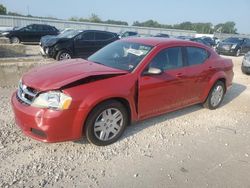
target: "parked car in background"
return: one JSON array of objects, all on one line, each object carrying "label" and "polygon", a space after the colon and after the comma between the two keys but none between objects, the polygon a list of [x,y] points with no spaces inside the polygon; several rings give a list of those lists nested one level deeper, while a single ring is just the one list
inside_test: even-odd
[{"label": "parked car in background", "polygon": [[191,38],[190,41],[192,41],[200,43],[210,47],[213,47],[209,44],[211,43],[206,42],[203,38]]},{"label": "parked car in background", "polygon": [[[49,40],[53,38],[55,38],[59,36],[57,35],[48,35],[41,37],[40,42],[40,46],[42,42],[43,43],[44,43]],[[68,32],[74,31],[74,29],[68,28],[65,29],[60,31],[59,35],[62,36],[60,35],[64,35]]]},{"label": "parked car in background", "polygon": [[42,36],[49,35],[58,35],[59,33],[59,31],[54,27],[49,25],[41,24],[32,24],[15,30],[11,30],[2,34],[4,36],[8,38],[9,38],[11,43],[30,42],[39,42]]},{"label": "parked car in background", "polygon": [[246,38],[242,38],[233,37],[229,38],[228,38],[219,43],[217,47],[216,46],[216,50],[219,54],[230,55],[239,56],[239,55],[247,53],[249,50],[250,52],[250,39]]},{"label": "parked car in background", "polygon": [[175,38],[183,40],[189,40],[194,37],[188,36],[178,36]]},{"label": "parked car in background", "polygon": [[134,36],[132,37],[138,36],[138,32],[130,31],[126,31],[124,32],[123,32],[119,34],[119,38],[123,38],[128,37]]},{"label": "parked car in background", "polygon": [[54,142],[81,139],[84,134],[90,142],[97,145],[108,145],[118,140],[128,124],[151,117],[199,103],[203,103],[204,107],[211,109],[219,107],[228,88],[232,85],[233,73],[233,65],[232,60],[220,57],[215,51],[204,45],[195,42],[160,38],[140,38],[130,37],[111,43],[88,58],[88,60],[74,59],[37,68],[25,74],[21,79],[17,90],[12,96],[11,100],[16,122],[26,135],[44,142]]},{"label": "parked car in background", "polygon": [[167,38],[171,37],[167,34],[161,33],[157,33],[159,34],[154,35],[154,37],[159,37]]},{"label": "parked car in background", "polygon": [[210,37],[201,37],[201,39],[207,43],[210,43],[208,44],[212,47],[215,47],[216,45],[216,44],[215,40]]},{"label": "parked car in background", "polygon": [[215,43],[215,45],[218,45],[220,41],[220,39],[216,37],[213,37],[213,39]]},{"label": "parked car in background", "polygon": [[248,74],[250,74],[250,51],[247,53],[246,53],[243,59],[241,68],[243,73]]},{"label": "parked car in background", "polygon": [[45,41],[41,41],[41,53],[45,56],[53,58],[57,60],[71,59],[72,58],[79,57],[86,58],[92,54],[106,45],[120,38],[119,37],[116,33],[114,33],[105,31],[91,30],[87,30],[81,31],[77,30],[73,30],[73,31],[66,32],[50,39]]}]

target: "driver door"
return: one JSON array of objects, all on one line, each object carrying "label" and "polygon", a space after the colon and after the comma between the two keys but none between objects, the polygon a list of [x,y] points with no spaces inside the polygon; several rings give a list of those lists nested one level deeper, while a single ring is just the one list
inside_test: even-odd
[{"label": "driver door", "polygon": [[152,67],[161,69],[163,72],[158,75],[142,75],[139,80],[139,107],[138,105],[139,118],[142,119],[156,115],[179,108],[179,107],[184,106],[188,103],[185,93],[186,90],[189,85],[188,84],[186,76],[186,67],[184,66],[183,55],[183,51],[182,47],[165,48],[157,54],[152,60],[147,67]]}]

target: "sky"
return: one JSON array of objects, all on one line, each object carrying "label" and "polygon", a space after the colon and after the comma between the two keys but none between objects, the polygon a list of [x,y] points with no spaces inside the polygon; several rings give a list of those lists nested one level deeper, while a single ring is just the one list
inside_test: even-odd
[{"label": "sky", "polygon": [[97,15],[103,20],[109,20],[107,19],[126,21],[131,25],[135,21],[145,21],[151,19],[163,24],[177,24],[185,21],[198,22],[210,22],[215,25],[219,23],[223,23],[227,21],[234,21],[239,33],[250,34],[250,0],[174,0],[125,0],[121,1],[117,0],[0,0],[0,4],[2,4],[6,7],[8,11],[16,12],[24,14],[30,14],[34,16],[50,16],[62,19],[67,19],[71,17],[79,17],[88,18],[93,13]]}]

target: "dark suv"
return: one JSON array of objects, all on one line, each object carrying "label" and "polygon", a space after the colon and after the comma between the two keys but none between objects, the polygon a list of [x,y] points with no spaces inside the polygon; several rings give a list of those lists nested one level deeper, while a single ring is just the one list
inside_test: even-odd
[{"label": "dark suv", "polygon": [[30,42],[39,42],[42,36],[49,35],[58,35],[59,33],[58,29],[57,29],[54,27],[49,25],[39,24],[30,24],[32,25],[28,25],[19,29],[13,30],[3,33],[4,36],[8,38],[9,38],[11,43]]},{"label": "dark suv", "polygon": [[219,44],[216,49],[216,51],[220,54],[230,55],[239,56],[240,54],[244,54],[250,51],[250,39],[246,38],[242,38],[232,37],[230,38],[228,38],[221,42]]},{"label": "dark suv", "polygon": [[48,39],[50,40],[41,41],[40,46],[41,44],[41,51],[42,55],[49,57],[51,57],[57,60],[70,59],[75,57],[79,57],[86,58],[92,54],[106,45],[120,38],[119,37],[116,33],[114,33],[105,31],[91,30],[87,30],[81,31],[77,30],[73,30],[59,35],[55,37]]}]

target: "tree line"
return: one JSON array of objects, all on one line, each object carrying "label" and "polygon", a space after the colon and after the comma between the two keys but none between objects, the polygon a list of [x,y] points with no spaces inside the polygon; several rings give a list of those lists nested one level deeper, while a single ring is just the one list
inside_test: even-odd
[{"label": "tree line", "polygon": [[93,14],[88,18],[84,18],[72,17],[68,19],[71,21],[87,22],[97,23],[112,24],[120,25],[124,25],[128,26],[128,23],[124,21],[110,20],[111,19],[104,21],[98,16],[99,15]]},{"label": "tree line", "polygon": [[[211,34],[217,32],[221,33],[236,34],[237,30],[235,22],[231,21],[229,21],[224,23],[220,23],[216,25],[214,25],[211,23],[201,23],[183,22],[179,24],[176,24],[170,25],[158,23],[157,21],[151,20],[146,20],[148,21],[141,22],[137,21],[133,22],[132,26],[147,27],[160,28],[169,29],[173,29],[190,30],[195,31],[198,33]],[[100,23],[109,24],[124,25],[128,26],[128,24],[126,21],[112,20],[111,19],[103,21],[98,15],[94,14],[93,14],[88,18],[84,18],[72,17],[67,20],[74,21],[85,22]],[[0,15],[24,16],[40,18],[49,18],[56,19],[58,18],[50,17],[40,17],[29,15],[24,15],[14,12],[8,12],[6,7],[1,4],[0,5]]]},{"label": "tree line", "polygon": [[190,30],[196,31],[198,33],[211,34],[216,32],[223,33],[236,34],[237,32],[236,26],[235,22],[231,21],[226,22],[224,23],[220,23],[214,26],[212,23],[200,23],[184,22],[177,24],[171,25],[161,24],[156,21],[152,20],[150,20],[143,22],[135,21],[133,24],[133,26],[147,27],[153,27],[169,29],[173,29]]}]

